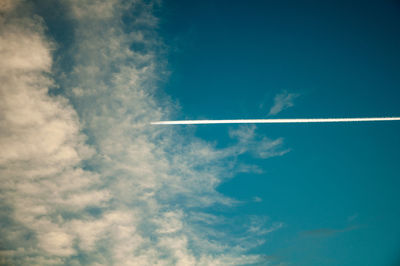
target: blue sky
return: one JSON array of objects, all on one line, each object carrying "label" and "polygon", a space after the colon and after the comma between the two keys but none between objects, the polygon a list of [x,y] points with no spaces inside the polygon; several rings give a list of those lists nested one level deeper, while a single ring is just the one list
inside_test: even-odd
[{"label": "blue sky", "polygon": [[[400,78],[398,74],[400,53],[398,49],[400,42],[398,31],[400,6],[394,1],[357,2],[339,1],[255,1],[245,4],[238,1],[203,1],[196,3],[181,1],[166,2],[168,10],[162,29],[172,45],[178,46],[170,58],[173,71],[166,89],[182,106],[181,119],[266,118],[273,104],[274,96],[284,93],[296,95],[293,100],[293,106],[271,117],[287,118],[320,117],[397,116]],[[397,152],[399,147],[398,134],[399,124],[391,123],[316,125],[263,125],[256,127],[259,134],[275,138],[284,137],[284,147],[292,150],[283,156],[264,160],[240,159],[259,165],[265,172],[261,174],[241,174],[221,186],[219,190],[233,197],[249,202],[256,196],[263,200],[241,206],[235,211],[266,215],[275,221],[282,221],[286,226],[276,232],[259,251],[277,255],[276,263],[281,260],[297,265],[384,265],[395,264],[399,248],[399,232],[397,225],[400,213],[398,206],[399,169]],[[235,126],[209,125],[196,127],[197,135],[227,146],[227,130]]]},{"label": "blue sky", "polygon": [[400,125],[398,121],[358,123],[243,125],[153,126],[150,121],[186,119],[304,118],[399,116],[400,58],[400,5],[395,1],[265,1],[121,1],[117,0],[19,1],[5,0],[0,5],[0,107],[0,198],[0,265],[19,265],[398,265],[400,245],[399,171],[398,158]]}]

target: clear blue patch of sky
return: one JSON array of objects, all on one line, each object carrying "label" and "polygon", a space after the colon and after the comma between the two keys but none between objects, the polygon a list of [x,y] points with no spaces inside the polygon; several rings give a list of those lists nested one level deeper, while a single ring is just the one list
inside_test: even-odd
[{"label": "clear blue patch of sky", "polygon": [[[171,76],[164,89],[183,107],[178,119],[195,119],[262,118],[267,116],[275,95],[283,90],[300,94],[292,108],[283,111],[275,117],[345,117],[400,116],[399,102],[400,98],[400,4],[395,1],[167,1],[162,5],[160,30],[169,48],[169,65]],[[285,227],[269,235],[266,243],[255,251],[270,255],[276,262],[285,261],[298,265],[395,265],[400,249],[400,213],[399,136],[400,124],[397,122],[303,125],[260,125],[257,130],[259,134],[273,138],[284,137],[284,147],[292,149],[285,156],[261,160],[243,156],[242,161],[259,165],[265,172],[261,174],[241,174],[219,187],[220,192],[250,203],[239,206],[235,211],[235,215],[254,214],[269,216],[271,221],[285,222]],[[236,126],[197,126],[197,135],[222,147],[231,144],[227,131]],[[262,198],[263,202],[250,202],[254,196]]]}]

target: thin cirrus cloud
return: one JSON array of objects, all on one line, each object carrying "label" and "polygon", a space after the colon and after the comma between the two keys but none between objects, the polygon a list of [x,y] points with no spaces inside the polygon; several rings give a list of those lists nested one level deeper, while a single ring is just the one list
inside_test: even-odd
[{"label": "thin cirrus cloud", "polygon": [[300,235],[304,237],[327,237],[332,236],[337,234],[346,232],[356,230],[360,228],[359,226],[350,226],[342,229],[322,228],[300,232]]},{"label": "thin cirrus cloud", "polygon": [[288,108],[293,106],[294,104],[294,100],[299,97],[299,94],[295,93],[290,93],[285,90],[280,93],[276,95],[274,99],[274,103],[269,112],[268,115],[275,115]]},{"label": "thin cirrus cloud", "polygon": [[[231,224],[226,218],[207,212],[207,207],[219,204],[227,207],[235,205],[236,201],[217,192],[216,187],[225,179],[241,171],[253,171],[251,166],[235,164],[233,159],[247,152],[261,158],[283,155],[282,139],[273,140],[257,135],[255,127],[246,127],[231,131],[230,136],[238,141],[233,146],[218,149],[213,145],[174,129],[148,126],[149,121],[157,121],[175,107],[168,103],[161,109],[153,95],[165,72],[165,63],[157,51],[164,45],[156,32],[158,20],[153,14],[154,3],[146,1],[100,1],[95,4],[91,1],[63,1],[66,22],[73,28],[73,43],[67,47],[60,47],[46,36],[45,20],[33,14],[30,4],[24,1],[2,1],[0,24],[0,81],[1,85],[0,110],[0,181],[1,199],[0,217],[4,224],[0,230],[1,245],[0,264],[63,265],[231,265],[259,262],[262,256],[248,254],[248,249],[265,239],[265,235],[280,228],[281,224],[271,223],[266,219],[250,219],[241,223],[246,234],[246,241],[227,230]],[[56,47],[74,62],[57,74],[53,72],[53,52]],[[58,86],[63,87],[62,93],[52,97],[47,91]],[[146,49],[132,50],[132,43],[138,44]],[[122,16],[136,15],[122,24]],[[224,230],[216,230],[222,223]]]}]

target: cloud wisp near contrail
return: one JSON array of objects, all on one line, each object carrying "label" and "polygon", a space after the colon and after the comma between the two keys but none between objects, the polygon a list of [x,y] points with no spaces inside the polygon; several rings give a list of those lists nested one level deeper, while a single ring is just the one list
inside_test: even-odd
[{"label": "cloud wisp near contrail", "polygon": [[185,125],[208,124],[243,124],[266,123],[268,124],[273,123],[320,123],[355,122],[364,122],[387,121],[396,121],[400,120],[400,117],[369,117],[367,118],[311,118],[289,119],[244,119],[222,120],[188,120],[166,121],[161,121],[151,122],[152,125]]}]

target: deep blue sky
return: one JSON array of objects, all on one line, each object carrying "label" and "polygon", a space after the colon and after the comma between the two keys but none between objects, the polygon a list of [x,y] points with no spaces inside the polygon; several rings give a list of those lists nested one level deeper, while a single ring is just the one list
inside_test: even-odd
[{"label": "deep blue sky", "polygon": [[[164,90],[181,104],[182,111],[177,119],[225,119],[266,117],[276,95],[284,90],[301,95],[294,100],[294,106],[275,115],[279,118],[400,116],[399,104],[400,96],[400,3],[391,1],[166,1],[160,10],[160,31],[168,47],[170,78]],[[292,150],[283,156],[263,160],[242,156],[241,161],[257,165],[265,171],[261,174],[242,174],[219,187],[220,191],[240,200],[249,202],[233,210],[233,215],[254,214],[269,216],[271,221],[285,223],[283,228],[267,236],[267,242],[255,251],[271,256],[276,263],[286,262],[292,265],[398,265],[400,258],[400,230],[398,226],[400,221],[399,136],[400,124],[396,122],[359,124],[277,125],[262,125],[257,127],[258,134],[272,138],[284,137],[284,147]],[[231,143],[227,131],[237,127],[222,125],[196,126],[197,135],[222,147]],[[257,195],[263,202],[251,202]]]}]

